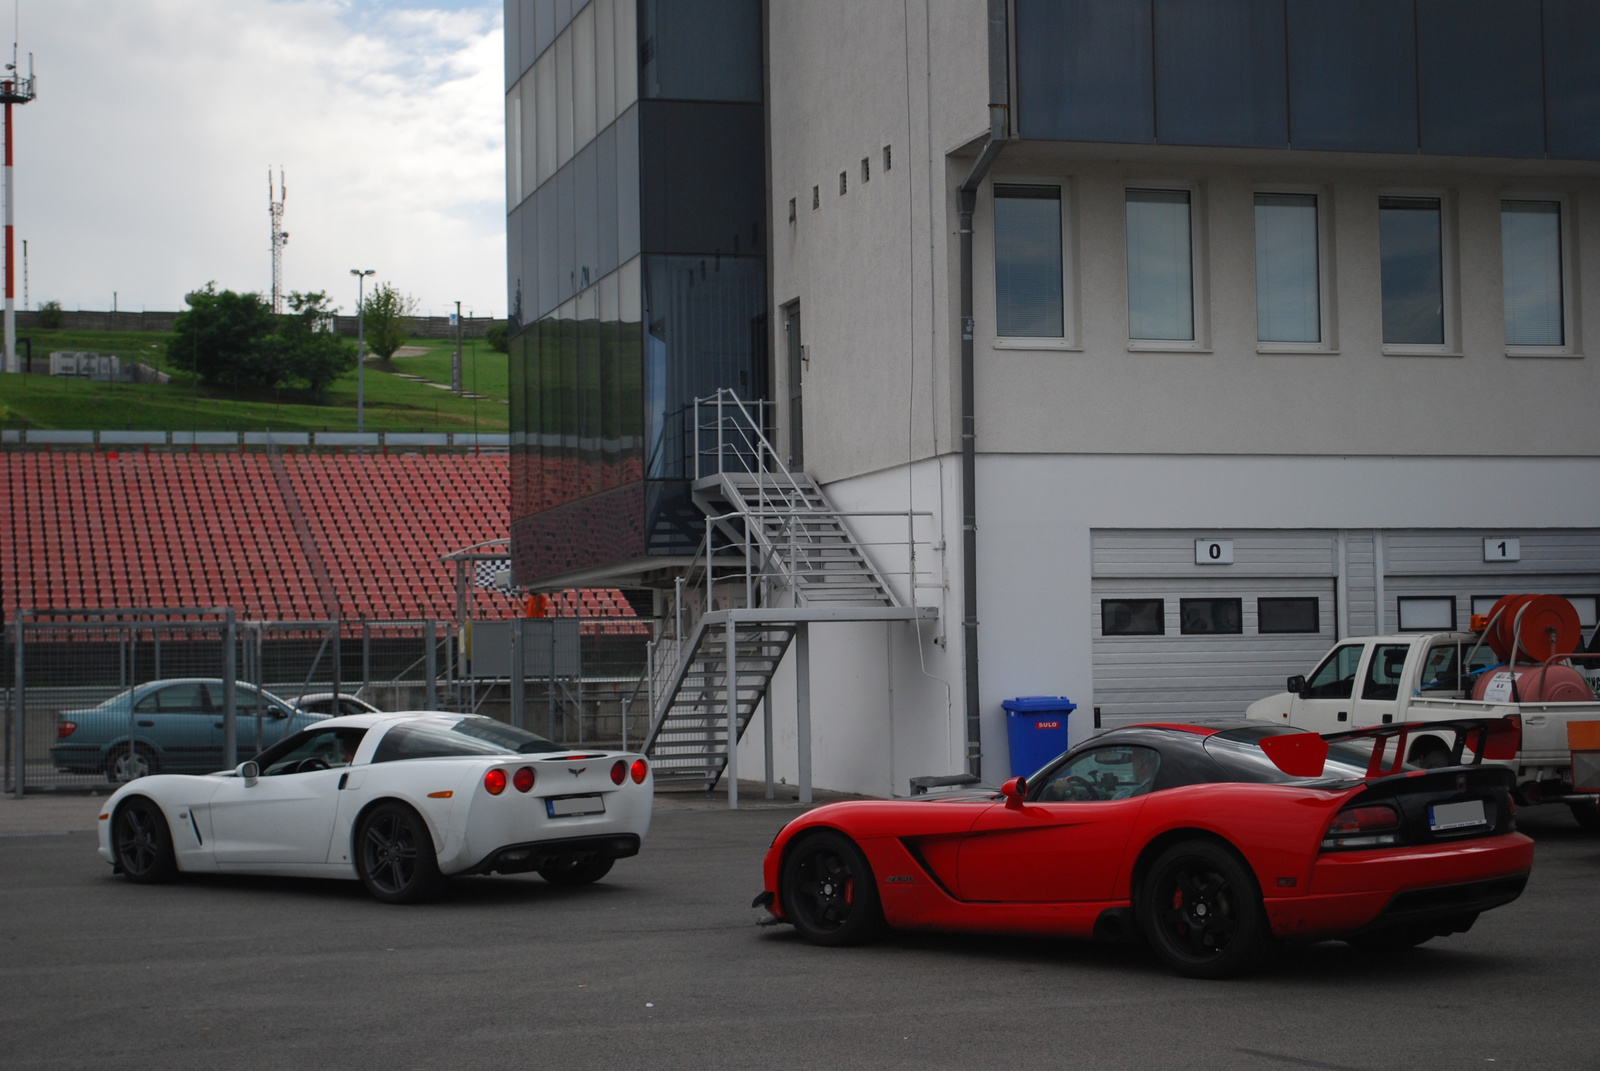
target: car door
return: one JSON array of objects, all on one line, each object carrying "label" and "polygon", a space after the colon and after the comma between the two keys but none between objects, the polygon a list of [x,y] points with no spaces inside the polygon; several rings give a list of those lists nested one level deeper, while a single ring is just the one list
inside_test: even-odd
[{"label": "car door", "polygon": [[1389,724],[1396,720],[1399,706],[1399,688],[1412,645],[1408,643],[1379,643],[1371,645],[1360,678],[1361,682],[1360,691],[1352,708],[1351,727],[1358,728],[1381,724]]},{"label": "car door", "polygon": [[216,859],[224,869],[277,864],[326,863],[348,758],[355,751],[344,738],[353,733],[358,743],[362,730],[313,730],[284,741],[282,749],[270,749],[259,757],[260,775],[252,785],[243,778],[228,778],[212,798],[211,813]]},{"label": "car door", "polygon": [[1159,753],[1147,747],[1116,746],[1090,749],[1077,755],[1045,775],[1045,785],[1035,787],[1022,805],[995,804],[983,813],[962,842],[958,864],[961,899],[979,902],[1080,902],[1113,900],[1113,885],[1132,830],[1159,768]]},{"label": "car door", "polygon": [[141,697],[134,710],[135,736],[155,742],[161,754],[161,769],[166,772],[215,770],[221,763],[221,735],[212,724],[205,685],[198,681],[181,681],[166,685]]},{"label": "car door", "polygon": [[1335,648],[1312,673],[1300,695],[1292,700],[1290,723],[1319,733],[1334,732],[1351,727],[1350,718],[1358,672],[1366,645],[1360,642],[1342,644]]}]

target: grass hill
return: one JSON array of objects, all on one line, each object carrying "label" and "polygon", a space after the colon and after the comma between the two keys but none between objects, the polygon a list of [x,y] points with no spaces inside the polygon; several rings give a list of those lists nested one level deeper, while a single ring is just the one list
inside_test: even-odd
[{"label": "grass hill", "polygon": [[[164,363],[166,333],[31,330],[34,368],[47,370],[50,351],[69,350],[109,353],[148,364],[174,377],[166,384],[105,383],[43,375],[0,375],[0,426],[11,428],[74,429],[351,431],[356,427],[357,372],[353,371],[330,386],[321,399],[291,389],[244,395],[198,387],[191,376]],[[415,355],[395,357],[388,367],[368,359],[365,379],[365,428],[372,431],[505,431],[508,426],[508,375],[506,355],[490,350],[482,339],[463,340],[463,387],[481,398],[459,397],[437,385],[449,386],[452,341],[410,338],[405,347]]]}]

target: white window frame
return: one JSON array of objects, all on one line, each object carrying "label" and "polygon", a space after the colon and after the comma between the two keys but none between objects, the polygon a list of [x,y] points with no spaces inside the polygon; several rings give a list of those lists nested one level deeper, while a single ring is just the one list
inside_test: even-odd
[{"label": "white window frame", "polygon": [[[1212,353],[1209,307],[1209,281],[1205,266],[1208,262],[1207,221],[1208,216],[1204,184],[1198,180],[1153,178],[1124,179],[1121,186],[1123,196],[1120,210],[1124,226],[1122,279],[1124,298],[1124,324],[1128,352],[1183,352]],[[1127,283],[1127,191],[1134,189],[1186,191],[1190,196],[1191,280],[1194,340],[1135,339],[1131,335],[1131,321]]]},{"label": "white window frame", "polygon": [[[1560,236],[1561,240],[1563,327],[1564,344],[1557,346],[1522,346],[1505,345],[1506,357],[1582,357],[1579,308],[1580,290],[1574,285],[1578,264],[1573,252],[1577,241],[1573,198],[1568,194],[1547,190],[1519,188],[1500,191],[1496,204],[1496,223],[1500,224],[1501,201],[1542,201],[1559,203],[1561,218]],[[1504,284],[1504,247],[1500,251],[1500,278],[1502,296]],[[1501,340],[1504,345],[1504,311],[1502,298],[1502,321]]]},{"label": "white window frame", "polygon": [[[1029,351],[1081,351],[1080,299],[1076,184],[1070,176],[1013,174],[991,174],[984,193],[988,214],[989,255],[988,260],[991,319],[996,331],[991,343],[995,349]],[[1060,190],[1061,232],[1063,333],[1060,337],[1044,336],[1004,336],[998,334],[998,304],[994,189],[997,185],[1054,186]]]},{"label": "white window frame", "polygon": [[[1462,357],[1459,290],[1457,217],[1454,191],[1446,188],[1379,187],[1371,205],[1376,213],[1383,197],[1426,198],[1438,200],[1440,206],[1441,254],[1441,275],[1444,340],[1442,344],[1401,344],[1381,343],[1381,353],[1388,356],[1429,356]],[[1381,340],[1383,315],[1382,300],[1382,242],[1380,225],[1378,229],[1379,331]]]},{"label": "white window frame", "polygon": [[[1255,193],[1313,195],[1316,199],[1318,251],[1320,342],[1257,341],[1256,352],[1263,354],[1338,354],[1336,299],[1334,280],[1335,259],[1334,252],[1333,199],[1331,188],[1325,186],[1278,183],[1257,183],[1251,188],[1251,228],[1252,269],[1256,267],[1254,260]],[[1255,290],[1253,286],[1252,314],[1257,312]]]}]

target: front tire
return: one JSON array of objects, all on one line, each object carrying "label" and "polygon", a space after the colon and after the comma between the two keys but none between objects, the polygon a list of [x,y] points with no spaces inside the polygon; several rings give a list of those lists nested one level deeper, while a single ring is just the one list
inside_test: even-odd
[{"label": "front tire", "polygon": [[1595,803],[1585,802],[1571,802],[1568,807],[1582,832],[1592,834],[1600,833],[1600,808]]},{"label": "front tire", "polygon": [[119,869],[129,881],[142,884],[156,884],[171,881],[177,873],[170,831],[163,814],[153,802],[143,797],[132,797],[120,806],[114,819],[112,833],[114,855]]},{"label": "front tire", "polygon": [[580,858],[541,868],[537,872],[546,882],[558,886],[573,886],[593,883],[605,876],[612,868],[614,860],[610,858],[600,858],[584,859]]},{"label": "front tire", "polygon": [[877,935],[884,923],[874,877],[865,856],[851,839],[835,831],[821,831],[806,836],[788,850],[780,878],[780,895],[784,912],[802,938],[815,945],[837,947],[859,944]]},{"label": "front tire", "polygon": [[124,784],[137,779],[157,773],[159,769],[159,763],[152,751],[143,745],[134,745],[131,750],[125,745],[117,745],[107,757],[105,765],[105,770],[108,780],[115,784]]},{"label": "front tire", "polygon": [[361,820],[356,839],[357,874],[370,895],[382,902],[396,904],[421,902],[437,894],[442,884],[431,836],[426,825],[416,812],[403,804],[391,802],[376,806]]},{"label": "front tire", "polygon": [[1143,882],[1137,906],[1139,926],[1159,957],[1173,970],[1188,977],[1214,979],[1238,976],[1262,964],[1271,945],[1271,934],[1257,884],[1247,866],[1230,850],[1214,841],[1196,839],[1179,843],[1165,850],[1152,865]]}]

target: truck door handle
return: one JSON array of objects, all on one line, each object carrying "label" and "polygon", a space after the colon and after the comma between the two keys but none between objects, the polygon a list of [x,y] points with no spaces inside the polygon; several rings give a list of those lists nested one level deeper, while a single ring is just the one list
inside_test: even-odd
[{"label": "truck door handle", "polygon": [[143,727],[154,727],[156,723],[152,720],[147,720],[141,719],[137,721],[137,725]]},{"label": "truck door handle", "polygon": [[1348,719],[1348,712],[1344,711],[1337,712],[1337,720],[1340,722],[1346,722]]}]

